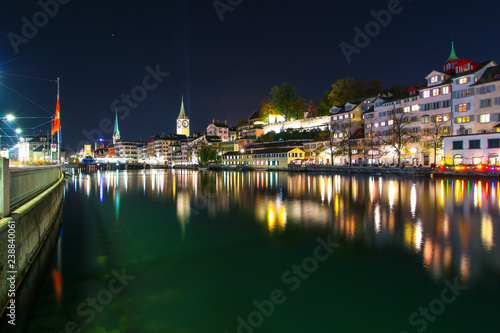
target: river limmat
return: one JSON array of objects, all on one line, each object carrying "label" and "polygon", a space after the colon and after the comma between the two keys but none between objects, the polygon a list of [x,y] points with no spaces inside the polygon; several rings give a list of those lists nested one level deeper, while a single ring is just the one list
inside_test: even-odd
[{"label": "river limmat", "polygon": [[500,253],[499,248],[500,183],[496,181],[358,176],[291,174],[283,172],[203,172],[183,170],[148,170],[144,171],[116,171],[79,174],[66,182],[62,227],[48,269],[42,277],[43,285],[28,318],[27,332],[242,332],[495,332],[498,326]]}]

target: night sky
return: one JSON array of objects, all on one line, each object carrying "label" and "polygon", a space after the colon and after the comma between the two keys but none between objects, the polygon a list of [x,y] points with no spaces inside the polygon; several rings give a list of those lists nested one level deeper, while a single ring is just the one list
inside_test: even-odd
[{"label": "night sky", "polygon": [[[183,1],[132,1],[60,0],[59,12],[45,22],[42,15],[36,16],[41,22],[36,35],[26,39],[19,45],[16,53],[9,38],[13,34],[23,37],[24,16],[30,23],[41,8],[37,1],[4,0],[0,5],[0,116],[11,113],[17,116],[50,116],[55,110],[57,86],[54,82],[30,79],[21,76],[51,79],[61,78],[60,104],[63,133],[63,148],[75,150],[86,140],[84,129],[98,137],[101,130],[106,139],[111,139],[111,133],[104,119],[114,119],[112,104],[118,99],[121,135],[124,140],[147,140],[152,134],[174,133],[182,94],[185,98],[186,111],[191,120],[191,132],[201,132],[215,118],[233,125],[260,108],[259,103],[273,87],[287,81],[293,84],[304,99],[320,98],[338,78],[351,77],[362,80],[381,79],[387,88],[396,83],[409,84],[420,82],[434,69],[440,70],[450,52],[450,44],[454,39],[457,55],[478,62],[500,59],[500,45],[498,41],[500,3],[496,1],[403,0],[389,23],[347,62],[339,45],[343,42],[354,45],[355,27],[363,29],[373,18],[370,11],[386,10],[395,1],[318,1],[232,0],[234,10],[223,12],[223,22],[214,8],[213,0]],[[142,102],[127,108],[120,96],[141,91],[148,66],[153,70],[158,67],[163,74],[157,87],[150,89]],[[43,123],[46,119],[18,120],[15,127],[32,128]],[[38,106],[17,95],[12,90],[35,102]],[[39,127],[45,131],[51,127],[46,125]],[[148,87],[157,86],[151,79]]]}]

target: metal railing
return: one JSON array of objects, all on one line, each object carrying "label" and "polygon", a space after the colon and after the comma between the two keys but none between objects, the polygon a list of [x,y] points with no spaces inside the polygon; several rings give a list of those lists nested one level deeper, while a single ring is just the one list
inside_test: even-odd
[{"label": "metal railing", "polygon": [[4,217],[9,215],[11,207],[21,202],[32,195],[46,188],[61,178],[61,166],[26,167],[15,167],[9,168],[7,159],[2,158],[0,162],[0,218]]}]

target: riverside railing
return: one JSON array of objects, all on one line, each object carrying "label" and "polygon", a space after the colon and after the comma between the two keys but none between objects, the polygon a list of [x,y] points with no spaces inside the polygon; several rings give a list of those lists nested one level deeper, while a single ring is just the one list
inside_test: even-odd
[{"label": "riverside railing", "polygon": [[27,167],[15,167],[9,168],[9,160],[1,157],[0,166],[0,218],[10,215],[10,207],[14,206],[32,195],[40,191],[59,180],[61,176],[61,166]]}]

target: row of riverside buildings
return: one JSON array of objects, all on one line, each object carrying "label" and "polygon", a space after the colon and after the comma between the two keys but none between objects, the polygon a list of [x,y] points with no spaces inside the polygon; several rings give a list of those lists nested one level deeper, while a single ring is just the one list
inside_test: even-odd
[{"label": "row of riverside buildings", "polygon": [[[180,165],[199,164],[197,153],[203,145],[216,145],[225,165],[252,165],[278,169],[285,168],[291,163],[304,163],[346,165],[390,164],[400,162],[410,165],[430,166],[434,163],[452,165],[479,164],[500,165],[500,66],[493,60],[480,63],[457,57],[453,43],[450,55],[440,70],[432,70],[426,77],[426,86],[417,88],[412,86],[405,95],[395,96],[389,94],[366,97],[333,107],[329,116],[311,117],[306,113],[302,119],[287,121],[282,116],[272,116],[264,120],[256,111],[249,117],[247,126],[229,127],[226,122],[213,121],[208,125],[205,133],[190,134],[190,121],[185,112],[182,100],[180,113],[176,120],[177,134],[152,136],[147,142],[131,142],[121,140],[117,117],[112,144],[106,146],[101,142],[96,145],[94,157],[121,159],[133,162],[171,166]],[[271,132],[323,130],[330,129],[331,138],[324,141],[304,140],[282,141],[267,143],[256,142],[261,135]],[[350,153],[338,154],[337,149],[347,139]]]}]

